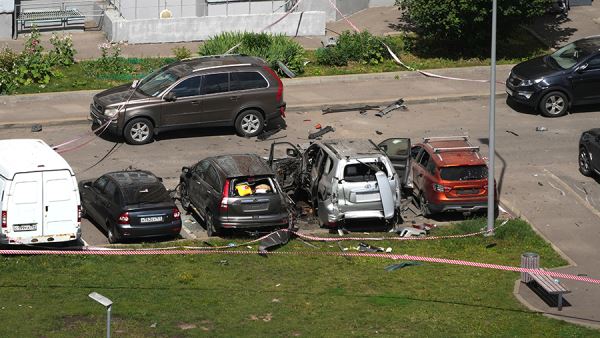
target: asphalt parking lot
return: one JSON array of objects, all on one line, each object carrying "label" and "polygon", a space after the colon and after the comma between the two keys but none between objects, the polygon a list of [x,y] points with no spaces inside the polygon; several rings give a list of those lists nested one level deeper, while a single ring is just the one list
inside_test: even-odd
[{"label": "asphalt parking lot", "polygon": [[[600,186],[592,179],[584,177],[577,172],[577,143],[581,132],[594,126],[600,118],[600,112],[583,111],[558,119],[544,118],[518,106],[519,112],[508,106],[503,98],[497,101],[497,161],[496,176],[499,186],[501,201],[519,215],[529,218],[543,216],[546,209],[575,202],[590,213],[600,215]],[[315,124],[332,125],[336,131],[325,136],[327,138],[371,138],[376,142],[393,137],[409,137],[415,140],[428,136],[470,135],[472,143],[482,146],[482,152],[487,153],[487,100],[478,99],[455,102],[422,104],[409,106],[407,111],[395,111],[382,118],[374,116],[375,110],[362,115],[357,112],[346,112],[323,115],[319,111],[287,113],[287,128],[273,137],[294,143],[308,143],[307,134],[314,131]],[[79,180],[97,177],[105,172],[133,168],[149,170],[162,177],[167,188],[172,189],[176,187],[181,168],[208,156],[231,153],[255,153],[267,157],[271,141],[260,142],[236,136],[231,128],[219,128],[166,133],[149,145],[132,146],[110,137],[97,138],[81,149],[63,154],[75,171]],[[50,144],[57,144],[89,132],[89,125],[75,124],[61,126],[45,127],[42,132],[34,133],[25,128],[0,129],[0,138],[41,138]],[[83,239],[90,245],[107,244],[105,235],[87,221],[83,223]],[[206,234],[196,221],[185,216],[183,237],[201,237]],[[576,227],[581,228],[586,220],[576,207],[563,212],[575,214],[563,216],[573,220],[582,219]],[[432,222],[443,222],[447,217],[436,217]],[[547,131],[535,131],[540,126],[546,127]]]}]

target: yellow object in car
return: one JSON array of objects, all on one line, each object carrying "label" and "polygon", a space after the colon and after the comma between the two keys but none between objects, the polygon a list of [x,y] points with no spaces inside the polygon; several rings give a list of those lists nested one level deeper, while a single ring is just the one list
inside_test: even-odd
[{"label": "yellow object in car", "polygon": [[239,196],[245,196],[250,195],[252,194],[252,190],[250,186],[246,183],[240,183],[242,184],[237,184],[235,187],[237,191]]}]

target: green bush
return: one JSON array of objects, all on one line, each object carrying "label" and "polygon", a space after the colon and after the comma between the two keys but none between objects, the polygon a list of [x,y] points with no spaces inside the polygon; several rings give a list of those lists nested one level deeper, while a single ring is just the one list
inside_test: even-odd
[{"label": "green bush", "polygon": [[65,66],[69,66],[75,64],[75,59],[74,57],[77,52],[74,48],[72,38],[70,35],[64,35],[60,36],[54,32],[50,39],[50,43],[53,45],[54,49],[49,52],[49,57],[51,61],[54,65]]},{"label": "green bush", "polygon": [[198,52],[200,56],[213,55],[220,55],[225,53],[235,46],[239,46],[229,53],[242,54],[259,57],[265,60],[269,66],[281,74],[284,74],[276,62],[280,61],[296,74],[300,74],[304,72],[304,68],[305,52],[302,46],[287,36],[281,35],[275,35],[264,33],[234,32],[225,32],[213,37],[200,46]]},{"label": "green bush", "polygon": [[345,54],[341,52],[340,48],[330,47],[326,47],[324,48],[320,48],[315,51],[315,56],[317,63],[322,65],[337,66],[347,66],[348,62],[348,59]]},{"label": "green bush", "polygon": [[337,66],[346,65],[348,61],[359,62],[363,64],[376,65],[383,62],[391,57],[382,42],[388,43],[393,51],[398,54],[402,46],[398,40],[398,37],[394,38],[387,37],[383,38],[377,37],[366,31],[358,33],[356,32],[344,31],[339,35],[336,46],[318,49],[316,55],[318,64]]},{"label": "green bush", "polygon": [[132,64],[125,58],[121,56],[121,45],[118,43],[103,43],[98,46],[101,52],[101,58],[82,64],[85,70],[88,75],[96,77],[100,76],[130,74],[133,70]]},{"label": "green bush", "polygon": [[4,48],[0,53],[0,94],[9,94],[18,86],[18,82],[16,80],[17,74],[17,70],[18,54],[12,50],[8,48]]},{"label": "green bush", "polygon": [[51,77],[60,74],[53,69],[53,63],[51,59],[48,55],[43,53],[44,48],[42,46],[40,42],[40,32],[34,27],[25,42],[24,49],[18,57],[16,71],[17,81],[22,85],[28,85],[33,83],[45,85],[50,82]]},{"label": "green bush", "polygon": [[181,47],[176,47],[172,49],[173,54],[174,54],[176,59],[181,60],[189,58],[192,56],[192,53],[187,47],[183,46],[179,46]]}]

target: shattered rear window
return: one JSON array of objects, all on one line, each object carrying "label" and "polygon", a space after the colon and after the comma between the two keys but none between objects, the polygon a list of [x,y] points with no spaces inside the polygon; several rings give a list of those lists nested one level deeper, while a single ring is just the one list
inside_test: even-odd
[{"label": "shattered rear window", "polygon": [[126,204],[153,203],[167,202],[171,201],[169,194],[165,187],[161,184],[152,184],[148,185],[142,185],[128,186],[123,189],[124,196]]},{"label": "shattered rear window", "polygon": [[[383,171],[387,177],[388,173],[384,164],[380,162],[375,163],[373,162],[364,162],[360,163],[349,164],[345,166],[344,171],[344,179],[348,182],[357,182],[372,181],[376,181],[376,177],[375,175],[377,171]],[[374,170],[377,168],[379,170]]]},{"label": "shattered rear window", "polygon": [[276,192],[272,180],[268,177],[242,177],[232,179],[230,183],[230,192],[231,196],[235,197],[254,196],[259,195],[272,194]]},{"label": "shattered rear window", "polygon": [[440,175],[443,180],[452,181],[459,181],[476,180],[487,179],[487,166],[483,165],[476,165],[474,166],[468,166],[446,167],[440,169]]}]

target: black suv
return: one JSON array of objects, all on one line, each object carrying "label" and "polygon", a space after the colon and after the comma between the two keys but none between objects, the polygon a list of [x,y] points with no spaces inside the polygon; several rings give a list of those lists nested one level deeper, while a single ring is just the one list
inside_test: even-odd
[{"label": "black suv", "polygon": [[180,193],[182,208],[193,211],[203,219],[208,236],[213,236],[219,229],[227,228],[289,227],[292,223],[293,201],[283,192],[272,171],[258,155],[252,154],[228,155],[206,158],[192,167],[183,167],[180,179]]},{"label": "black suv", "polygon": [[516,101],[534,107],[538,107],[543,115],[549,117],[564,116],[572,105],[600,103],[600,51],[600,36],[594,36],[578,40],[559,49],[552,54],[535,58],[521,63],[515,66],[506,82],[506,90],[510,97]]},{"label": "black suv", "polygon": [[82,214],[106,230],[109,243],[115,243],[127,238],[138,238],[168,236],[178,237],[182,225],[180,217],[180,212],[159,178],[147,171],[122,171],[108,173],[94,180],[87,180],[79,182],[79,189],[81,197]]},{"label": "black suv", "polygon": [[582,174],[586,176],[600,175],[600,128],[595,128],[582,133],[579,143],[579,169]]},{"label": "black suv", "polygon": [[144,144],[152,141],[155,134],[161,131],[210,126],[234,126],[241,136],[250,137],[260,134],[267,123],[271,120],[285,116],[285,103],[283,99],[283,84],[277,74],[261,59],[255,57],[234,55],[224,55],[188,59],[169,64],[155,71],[139,81],[113,88],[96,94],[90,107],[90,116],[94,124],[104,126],[112,133],[124,137],[129,144]]}]

